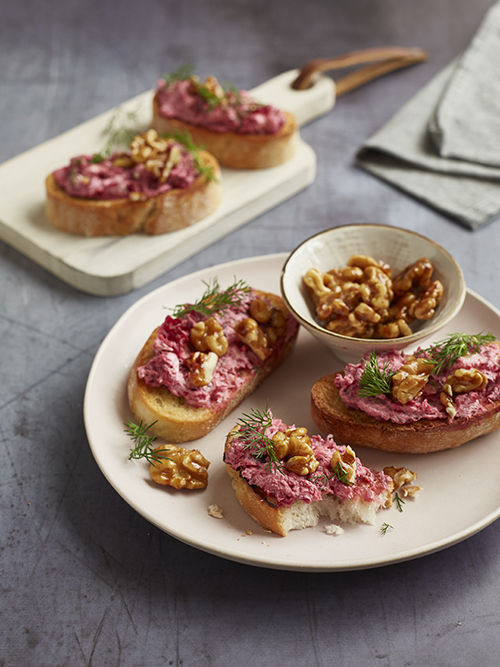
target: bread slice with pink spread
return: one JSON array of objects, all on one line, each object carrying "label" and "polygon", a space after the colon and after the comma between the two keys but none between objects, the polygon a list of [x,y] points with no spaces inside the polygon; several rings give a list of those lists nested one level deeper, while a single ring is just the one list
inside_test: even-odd
[{"label": "bread slice with pink spread", "polygon": [[160,133],[176,131],[188,131],[196,144],[212,153],[223,166],[236,169],[262,169],[278,166],[290,160],[296,153],[299,136],[298,122],[293,114],[268,104],[262,104],[252,98],[247,91],[222,86],[212,75],[203,82],[189,70],[168,75],[159,81],[153,102],[153,116],[152,127]]},{"label": "bread slice with pink spread", "polygon": [[46,215],[53,227],[69,233],[86,236],[123,236],[135,233],[154,235],[168,233],[191,225],[205,218],[217,209],[222,199],[222,187],[220,181],[220,168],[216,158],[190,144],[189,138],[180,135],[160,138],[154,129],[133,138],[128,151],[114,153],[107,157],[100,155],[81,155],[71,159],[70,164],[51,173],[46,179]]},{"label": "bread slice with pink spread", "polygon": [[374,524],[377,511],[392,504],[393,479],[388,475],[363,465],[350,446],[337,445],[331,436],[324,438],[318,435],[309,436],[306,429],[286,425],[267,409],[244,416],[228,435],[225,446],[224,460],[237,498],[244,510],[265,529],[281,536],[286,536],[290,530],[301,529],[317,525],[321,516],[340,522]]},{"label": "bread slice with pink spread", "polygon": [[311,416],[321,432],[332,434],[340,442],[400,453],[426,453],[456,447],[500,428],[500,346],[492,334],[465,335],[453,333],[446,339],[411,355],[396,351],[377,355],[369,355],[357,364],[348,364],[342,373],[329,374],[316,382],[311,391]]},{"label": "bread slice with pink spread", "polygon": [[149,424],[153,433],[171,443],[181,443],[203,437],[217,425],[285,361],[292,351],[298,332],[298,323],[288,312],[281,297],[254,289],[239,280],[222,292],[216,282],[209,285],[198,302],[177,308],[151,335],[139,353],[130,373],[128,384],[128,397],[131,410],[137,419]]}]

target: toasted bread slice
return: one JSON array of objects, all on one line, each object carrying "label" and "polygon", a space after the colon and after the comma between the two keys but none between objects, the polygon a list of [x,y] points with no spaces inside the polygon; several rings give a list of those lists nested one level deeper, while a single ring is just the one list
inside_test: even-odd
[{"label": "toasted bread slice", "polygon": [[[241,371],[245,381],[238,391],[234,392],[224,401],[220,401],[208,408],[190,406],[186,402],[163,387],[151,387],[146,385],[144,381],[137,376],[137,368],[148,363],[154,355],[153,344],[157,334],[157,329],[152,334],[140,352],[131,370],[128,383],[128,396],[130,408],[137,419],[153,425],[150,430],[158,436],[172,443],[181,443],[194,440],[204,436],[211,431],[285,361],[293,349],[298,333],[298,326],[293,335],[280,346],[276,347],[271,354],[255,372]],[[278,300],[285,307],[280,297],[268,295],[276,305]]]},{"label": "toasted bread slice", "polygon": [[[342,499],[331,493],[324,493],[321,499],[308,502],[298,499],[289,505],[279,506],[275,498],[267,494],[261,488],[251,485],[242,475],[240,469],[235,469],[226,461],[226,466],[237,500],[250,517],[258,523],[266,530],[285,537],[290,530],[297,530],[317,525],[321,516],[329,517],[333,521],[337,521],[345,523],[362,523],[374,525],[376,514],[382,505],[380,500],[366,501],[360,498],[354,498]],[[228,434],[225,445],[225,452],[230,447],[233,439],[238,437],[239,426],[235,426]]]},{"label": "toasted bread slice", "polygon": [[425,453],[457,447],[481,435],[500,429],[500,401],[493,403],[486,413],[468,419],[456,417],[451,423],[446,419],[429,420],[425,419],[405,424],[396,424],[389,421],[381,421],[359,410],[347,408],[341,398],[334,381],[337,374],[333,373],[322,378],[315,383],[311,391],[311,414],[315,423],[322,432],[330,434],[339,442],[349,444],[354,447],[362,446],[399,453]]},{"label": "toasted bread slice", "polygon": [[206,217],[217,209],[222,199],[222,187],[220,181],[220,168],[216,159],[205,151],[200,151],[200,157],[204,165],[211,168],[215,179],[208,179],[203,175],[198,176],[194,183],[188,188],[175,188],[167,192],[143,201],[133,201],[127,198],[112,200],[94,200],[71,196],[59,187],[51,173],[46,179],[46,215],[53,226],[65,232],[86,236],[124,236],[129,234],[142,232],[151,235],[163,234],[190,226]]},{"label": "toasted bread slice", "polygon": [[215,156],[223,166],[236,169],[262,169],[278,166],[293,158],[297,150],[299,135],[298,124],[294,115],[289,112],[284,111],[286,119],[282,128],[275,134],[255,135],[230,132],[219,133],[208,129],[172,118],[167,118],[159,113],[158,92],[153,99],[153,117],[152,126],[160,135],[177,131],[190,133],[195,144],[205,149]]}]

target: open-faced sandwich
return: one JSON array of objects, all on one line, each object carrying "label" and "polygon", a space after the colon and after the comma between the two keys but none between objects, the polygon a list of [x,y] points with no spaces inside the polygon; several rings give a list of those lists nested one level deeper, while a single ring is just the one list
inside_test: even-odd
[{"label": "open-faced sandwich", "polygon": [[159,80],[153,103],[153,118],[152,125],[159,133],[188,130],[197,145],[203,147],[215,156],[223,166],[239,169],[261,169],[281,165],[295,155],[299,135],[297,122],[293,114],[279,109],[269,104],[262,104],[252,98],[248,92],[231,87],[223,87],[214,76],[208,76],[204,82],[194,75],[191,68],[180,68],[178,72],[170,74]]},{"label": "open-faced sandwich", "polygon": [[138,232],[154,235],[178,230],[199,221],[215,211],[221,202],[220,168],[216,159],[206,151],[197,149],[188,136],[180,134],[159,137],[155,130],[151,129],[145,133],[135,136],[128,151],[115,152],[107,158],[100,154],[78,156],[71,159],[70,164],[51,173],[46,180],[46,216],[53,226],[63,231],[84,236],[125,235]]},{"label": "open-faced sandwich", "polygon": [[131,410],[137,419],[149,424],[153,433],[171,443],[180,443],[200,438],[209,432],[281,365],[291,352],[298,333],[298,323],[288,312],[281,297],[254,289],[239,280],[222,292],[216,280],[206,286],[205,292],[197,303],[178,306],[151,335],[140,352],[131,371],[128,384],[128,397]]},{"label": "open-faced sandwich", "polygon": [[[323,438],[318,435],[309,436],[305,428],[287,425],[273,416],[270,410],[252,410],[251,415],[244,415],[227,436],[224,459],[237,499],[248,514],[265,529],[285,537],[289,531],[317,525],[321,515],[340,522],[374,524],[377,511],[392,504],[392,491],[416,479],[416,474],[402,468],[392,468],[379,472],[362,464],[350,446],[337,445],[332,437]],[[421,488],[413,486],[407,489],[409,496]]]},{"label": "open-faced sandwich", "polygon": [[457,332],[425,349],[420,349],[410,355],[395,351],[367,355],[360,363],[347,365],[343,372],[327,375],[314,384],[311,393],[311,413],[314,421],[321,431],[333,434],[336,440],[356,446],[360,445],[394,452],[423,453],[456,447],[481,435],[500,428],[500,347],[492,334],[465,335]]}]

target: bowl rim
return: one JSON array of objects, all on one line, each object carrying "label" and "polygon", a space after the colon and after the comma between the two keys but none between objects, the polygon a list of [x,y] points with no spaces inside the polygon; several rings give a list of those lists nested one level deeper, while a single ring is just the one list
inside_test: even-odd
[{"label": "bowl rim", "polygon": [[[281,293],[287,307],[297,320],[304,326],[331,340],[336,340],[340,343],[356,343],[373,344],[379,346],[393,346],[397,343],[405,342],[405,347],[430,336],[449,322],[460,310],[465,300],[467,289],[464,274],[459,264],[448,251],[436,242],[420,233],[400,227],[375,223],[358,223],[354,224],[341,225],[318,232],[307,238],[291,251],[284,264],[281,271],[280,282]],[[292,258],[305,244],[322,235],[346,228],[374,228],[402,232],[419,238],[429,243],[446,256],[456,272],[459,280],[459,289],[455,303],[446,317],[411,335],[388,339],[364,338],[346,336],[329,330],[313,321],[306,320],[291,304],[284,288],[284,282],[287,269]]]}]

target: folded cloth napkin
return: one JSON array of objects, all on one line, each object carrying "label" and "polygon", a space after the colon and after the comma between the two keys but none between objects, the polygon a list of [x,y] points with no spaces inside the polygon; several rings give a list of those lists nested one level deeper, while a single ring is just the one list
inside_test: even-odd
[{"label": "folded cloth napkin", "polygon": [[477,229],[500,216],[500,0],[489,11],[466,51],[441,72],[403,107],[388,123],[363,145],[356,157],[357,165],[449,215],[471,229]]}]

